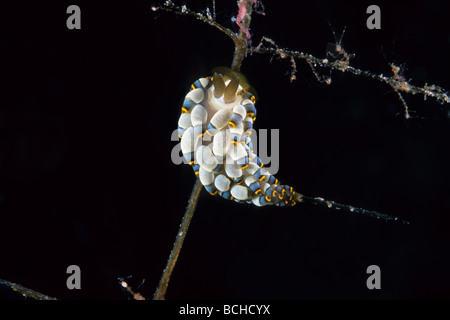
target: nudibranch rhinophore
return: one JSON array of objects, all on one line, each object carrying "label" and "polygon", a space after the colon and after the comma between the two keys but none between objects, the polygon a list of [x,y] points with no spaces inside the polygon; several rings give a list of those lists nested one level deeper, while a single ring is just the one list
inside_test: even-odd
[{"label": "nudibranch rhinophore", "polygon": [[296,193],[291,186],[279,184],[278,180],[265,169],[262,162],[254,152],[251,136],[254,122],[256,118],[255,97],[245,78],[237,72],[221,68],[219,73],[215,73],[211,76],[198,79],[191,85],[190,90],[185,97],[181,110],[181,115],[178,122],[178,133],[181,140],[181,150],[184,157],[191,166],[205,188],[212,195],[219,195],[223,198],[243,203],[252,203],[258,206],[270,205],[285,206],[294,206],[301,195]]}]

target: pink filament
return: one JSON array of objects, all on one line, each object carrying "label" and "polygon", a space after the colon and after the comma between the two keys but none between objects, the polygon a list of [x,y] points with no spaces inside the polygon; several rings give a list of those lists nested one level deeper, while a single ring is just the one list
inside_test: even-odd
[{"label": "pink filament", "polygon": [[246,29],[241,23],[241,22],[245,17],[246,13],[247,15],[247,10],[246,5],[248,2],[257,3],[257,0],[242,0],[241,4],[239,7],[239,9],[238,14],[236,19],[236,23],[240,28],[240,29],[244,31],[248,39],[251,37],[251,36],[247,27]]}]

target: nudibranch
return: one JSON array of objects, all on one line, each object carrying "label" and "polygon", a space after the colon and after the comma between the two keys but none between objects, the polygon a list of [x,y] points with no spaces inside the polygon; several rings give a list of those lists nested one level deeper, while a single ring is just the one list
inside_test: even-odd
[{"label": "nudibranch", "polygon": [[257,112],[255,107],[256,97],[244,76],[234,71],[222,67],[211,76],[198,79],[190,87],[181,108],[181,115],[178,122],[178,133],[181,140],[181,150],[185,159],[192,167],[205,189],[212,195],[219,195],[223,198],[243,203],[252,203],[257,206],[271,205],[284,206],[294,206],[300,195],[295,192],[292,187],[280,184],[278,180],[265,169],[260,159],[254,152],[251,135]]}]

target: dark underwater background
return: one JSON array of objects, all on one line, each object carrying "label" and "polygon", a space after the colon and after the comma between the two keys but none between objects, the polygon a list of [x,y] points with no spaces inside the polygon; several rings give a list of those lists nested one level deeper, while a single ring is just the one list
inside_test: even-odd
[{"label": "dark underwater background", "polygon": [[[176,143],[169,138],[177,125],[182,100],[194,80],[208,75],[215,66],[230,66],[234,48],[232,41],[219,31],[191,17],[150,10],[155,1],[2,2],[0,6],[0,262],[0,277],[61,299],[128,299],[128,295],[116,279],[123,276],[136,289],[146,297],[152,297],[169,254],[195,180],[191,167],[171,163],[171,151]],[[280,129],[280,167],[277,178],[299,192],[397,216],[412,222],[407,226],[304,204],[285,208],[244,205],[202,194],[167,293],[167,299],[450,299],[450,131],[449,106],[418,95],[403,95],[413,117],[406,121],[403,116],[403,105],[392,88],[369,78],[333,71],[331,86],[317,82],[308,64],[297,60],[297,81],[289,82],[290,62],[267,55],[253,55],[246,58],[241,69],[258,93],[256,129]],[[415,85],[435,84],[449,89],[450,29],[447,16],[450,8],[446,1],[376,2],[381,9],[381,30],[366,29],[366,8],[373,3],[341,1],[285,2],[265,0],[265,16],[254,14],[251,29],[254,46],[264,34],[279,45],[325,58],[327,45],[347,27],[341,45],[354,56],[352,66],[380,74],[390,75],[390,63],[405,65],[405,78]],[[238,32],[231,18],[236,15],[235,1],[216,1],[217,22]],[[81,30],[66,29],[66,7],[76,3],[81,9]],[[73,264],[81,267],[81,290],[66,289],[67,267]],[[381,290],[367,290],[367,266],[378,265],[381,270]],[[211,6],[212,2],[184,2],[197,12]],[[17,295],[1,288],[1,299],[21,299]],[[329,71],[317,69],[319,75],[329,75]]]}]

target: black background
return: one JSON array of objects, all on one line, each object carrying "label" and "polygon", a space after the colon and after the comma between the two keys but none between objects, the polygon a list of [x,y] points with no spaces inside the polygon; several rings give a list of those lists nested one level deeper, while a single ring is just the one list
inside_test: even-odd
[{"label": "black background", "polygon": [[[1,4],[0,16],[0,277],[62,299],[128,299],[128,295],[118,284],[117,278],[131,276],[128,280],[135,288],[145,279],[138,291],[151,298],[168,257],[195,179],[191,167],[171,163],[171,150],[177,144],[169,139],[177,124],[181,103],[193,80],[209,75],[214,66],[230,66],[234,43],[217,30],[190,17],[151,11],[151,1],[32,1]],[[259,208],[212,197],[203,192],[167,293],[169,299],[450,299],[450,200],[449,193],[450,133],[449,106],[421,96],[403,95],[414,117],[405,121],[401,103],[393,89],[374,80],[333,71],[331,85],[318,84],[307,63],[298,61],[297,81],[289,83],[289,62],[265,55],[252,55],[243,62],[242,70],[259,94],[257,128],[280,129],[280,169],[276,177],[303,193],[403,217],[412,223],[409,227],[304,204],[289,208],[267,207]],[[449,5],[444,1],[375,2],[381,9],[381,30],[366,29],[366,8],[373,2],[323,1],[264,1],[266,16],[254,15],[251,28],[255,45],[264,34],[283,46],[325,58],[326,44],[335,42],[328,20],[338,36],[346,25],[342,46],[354,55],[352,66],[389,75],[389,63],[406,64],[405,77],[418,86],[434,83],[448,89],[450,45]],[[230,19],[236,15],[235,1],[216,1],[217,21],[237,32],[238,28]],[[66,29],[66,7],[72,3],[81,7],[81,30]],[[81,266],[81,290],[66,289],[66,268],[73,264]],[[381,290],[366,289],[367,267],[374,264],[381,267]],[[211,1],[187,3],[192,10],[203,10]],[[0,297],[10,299],[18,297],[2,289]]]}]

